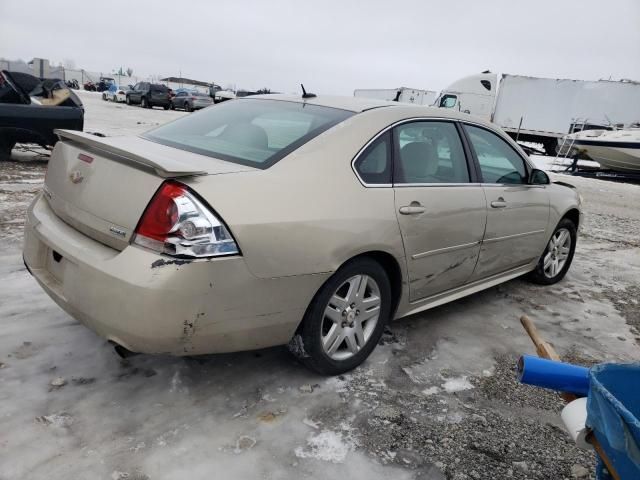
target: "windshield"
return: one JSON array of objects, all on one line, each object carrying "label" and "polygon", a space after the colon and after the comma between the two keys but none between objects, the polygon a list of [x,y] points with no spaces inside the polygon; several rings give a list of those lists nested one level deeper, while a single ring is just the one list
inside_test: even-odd
[{"label": "windshield", "polygon": [[173,147],[263,169],[269,167],[288,154],[324,131],[350,117],[355,112],[295,102],[258,99],[243,99],[229,101],[188,116],[144,134],[143,138]]}]

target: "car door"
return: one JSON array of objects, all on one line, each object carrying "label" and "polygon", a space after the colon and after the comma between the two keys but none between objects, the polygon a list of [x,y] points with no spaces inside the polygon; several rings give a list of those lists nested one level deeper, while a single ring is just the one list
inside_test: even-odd
[{"label": "car door", "polygon": [[470,279],[476,266],[484,233],[487,213],[484,191],[476,180],[470,157],[460,136],[461,127],[452,121],[421,120],[404,123],[395,127],[393,131],[394,151],[394,185],[396,213],[401,231],[408,266],[410,301],[416,301],[463,285]]},{"label": "car door", "polygon": [[474,279],[482,278],[510,270],[525,265],[538,258],[541,254],[545,244],[549,219],[549,196],[545,185],[533,185],[528,182],[531,168],[525,160],[507,140],[491,130],[478,125],[465,124],[464,128],[478,165],[487,202],[487,222],[485,234]]},{"label": "car door", "polygon": [[140,101],[140,93],[141,83],[136,83],[138,84],[134,85],[129,95],[131,102],[135,103],[139,103]]}]

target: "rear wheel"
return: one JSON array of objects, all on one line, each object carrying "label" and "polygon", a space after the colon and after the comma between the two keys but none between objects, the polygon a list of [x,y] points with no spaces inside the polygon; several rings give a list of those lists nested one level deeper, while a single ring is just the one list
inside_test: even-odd
[{"label": "rear wheel", "polygon": [[577,236],[577,232],[575,224],[570,220],[566,218],[560,221],[546,247],[534,271],[530,273],[528,278],[533,282],[544,285],[550,285],[558,282],[563,279],[570,267],[575,251]]},{"label": "rear wheel", "polygon": [[184,105],[184,110],[187,112],[191,112],[192,110],[190,104],[187,102],[185,102]]},{"label": "rear wheel", "polygon": [[150,108],[150,106],[146,98],[147,97],[142,97],[141,102],[142,109],[143,108]]},{"label": "rear wheel", "polygon": [[0,140],[0,161],[6,161],[11,159],[11,152],[14,147],[16,142],[9,140]]},{"label": "rear wheel", "polygon": [[390,317],[392,299],[389,279],[384,269],[374,260],[367,258],[360,258],[352,261],[341,268],[326,282],[313,299],[306,313],[299,331],[290,344],[290,350],[310,368],[324,375],[337,375],[357,367],[368,357],[377,344]]},{"label": "rear wheel", "polygon": [[170,107],[170,105],[165,105],[163,106],[164,110],[168,110]]},{"label": "rear wheel", "polygon": [[125,98],[125,102],[127,105],[131,105],[131,100],[129,96],[127,95]]}]

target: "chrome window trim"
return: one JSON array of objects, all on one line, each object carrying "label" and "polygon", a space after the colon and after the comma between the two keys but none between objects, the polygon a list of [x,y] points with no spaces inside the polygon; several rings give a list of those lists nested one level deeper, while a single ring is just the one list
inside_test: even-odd
[{"label": "chrome window trim", "polygon": [[[362,185],[366,188],[385,188],[394,187],[394,184],[370,184],[365,182],[361,177],[355,167],[355,163],[364,151],[381,136],[397,126],[418,121],[445,121],[455,123],[462,121],[458,119],[443,117],[413,117],[400,120],[386,127],[369,140],[364,146],[360,148],[352,160],[351,165],[352,170]],[[438,183],[434,183],[432,184],[397,184],[396,187],[401,186],[441,186],[446,184]],[[471,183],[466,183],[450,184],[451,186],[472,185]]]},{"label": "chrome window trim", "polygon": [[479,183],[474,183],[468,182],[470,183],[405,183],[392,185],[396,188],[417,187],[468,187],[472,186],[477,187],[483,185]]}]

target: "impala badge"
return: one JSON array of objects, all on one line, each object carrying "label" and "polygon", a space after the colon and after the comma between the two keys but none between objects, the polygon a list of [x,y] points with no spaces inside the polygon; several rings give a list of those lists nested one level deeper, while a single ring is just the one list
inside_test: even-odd
[{"label": "impala badge", "polygon": [[69,176],[69,177],[72,183],[77,184],[81,182],[85,178],[79,170],[74,170]]},{"label": "impala badge", "polygon": [[126,236],[126,232],[123,230],[114,226],[111,226],[109,229],[111,233],[112,233],[120,237],[124,237]]}]

